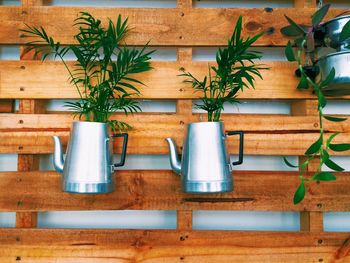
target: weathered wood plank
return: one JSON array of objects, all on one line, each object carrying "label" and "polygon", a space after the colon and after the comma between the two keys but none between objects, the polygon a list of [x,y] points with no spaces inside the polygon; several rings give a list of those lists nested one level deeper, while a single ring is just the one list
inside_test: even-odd
[{"label": "weathered wood plank", "polygon": [[[60,62],[48,61],[43,63],[38,61],[0,61],[0,98],[6,99],[15,98],[56,99],[73,98],[79,98],[76,88],[69,84],[69,77],[64,67]],[[197,77],[200,78],[207,74],[208,66],[208,62],[176,61],[178,62],[151,62],[154,69],[146,73],[139,74],[138,79],[147,85],[140,87],[141,95],[135,98],[162,99],[194,99],[199,97],[199,93],[194,92],[190,84],[183,82],[185,78],[177,76],[182,68],[189,71]],[[314,95],[307,91],[303,92],[296,90],[298,79],[294,75],[295,67],[289,62],[276,62],[267,61],[261,62],[272,69],[261,72],[264,80],[257,79],[256,84],[256,89],[246,90],[238,96],[241,99],[301,99],[310,98],[315,99]]]},{"label": "weathered wood plank", "polygon": [[[269,134],[290,133],[310,133],[318,131],[318,116],[303,116],[248,114],[223,114],[221,119],[224,121],[226,130],[243,130],[252,133],[265,133]],[[0,132],[7,132],[69,131],[73,121],[77,121],[73,114],[67,113],[63,114],[0,114]],[[200,119],[200,114],[186,114],[191,106],[184,101],[180,101],[177,106],[179,108],[177,114],[171,113],[137,113],[131,116],[126,116],[122,114],[115,114],[110,118],[126,121],[132,125],[135,131],[150,130],[164,126],[164,130],[170,129],[180,128],[190,122],[198,122]],[[336,123],[324,120],[324,129],[326,133],[337,131],[346,132],[350,132],[350,121]],[[203,114],[202,118],[205,119],[207,115]],[[173,133],[168,131],[170,136]]]},{"label": "weathered wood plank", "polygon": [[[244,115],[224,114],[221,119],[225,122],[226,130],[245,130],[245,153],[251,155],[301,155],[306,151],[306,146],[312,143],[317,137],[318,128],[315,124],[317,120],[316,116],[304,117],[300,116],[266,115]],[[51,136],[56,135],[62,136],[63,146],[67,143],[73,116],[69,114],[39,114],[35,115],[15,114],[0,114],[0,153],[44,154],[53,152],[53,144]],[[180,148],[186,132],[186,123],[199,121],[199,115],[165,114],[140,114],[126,117],[121,115],[114,116],[131,124],[134,128],[129,132],[130,136],[128,147],[128,154],[168,154],[168,149],[165,138],[172,137]],[[336,137],[337,142],[350,141],[350,127],[348,122],[337,123],[325,122],[326,135],[336,130],[344,131],[345,133]],[[237,153],[238,145],[236,138],[230,138],[227,143],[231,154]],[[120,152],[120,146],[116,142],[114,146],[116,153]],[[348,152],[335,153],[341,155],[348,155]]]},{"label": "weathered wood plank", "polygon": [[[246,155],[273,155],[277,156],[290,155],[302,155],[307,148],[306,145],[311,145],[318,137],[318,133],[311,133],[307,134],[299,133],[267,134],[258,134],[246,133],[244,150]],[[53,152],[53,145],[52,136],[57,135],[61,137],[63,148],[67,145],[69,134],[68,132],[49,132],[20,132],[15,134],[3,132],[0,135],[0,154],[8,153],[29,154],[47,154]],[[163,131],[161,126],[158,130],[153,130],[133,131],[129,132],[128,154],[168,154],[168,147],[165,140],[169,136],[173,138],[180,150],[185,134],[185,129],[177,129],[173,130],[169,134],[170,128]],[[237,139],[233,138],[228,140],[228,149],[230,154],[236,154],[238,151],[238,144]],[[338,135],[334,142],[339,143],[350,141],[350,133]],[[117,142],[114,142],[114,153],[120,153],[121,147]],[[348,156],[349,152],[337,152],[332,155],[339,155]]]},{"label": "weathered wood plank", "polygon": [[[286,40],[280,33],[280,28],[286,25],[285,14],[301,23],[308,23],[311,15],[315,10],[311,8],[250,9],[246,8],[239,9],[233,8],[221,9],[179,8],[175,9],[133,8],[101,8],[85,7],[84,10],[103,20],[109,17],[116,20],[118,13],[125,17],[129,17],[129,26],[134,29],[126,41],[131,45],[142,45],[150,40],[150,45],[177,46],[211,46],[226,45],[227,38],[231,35],[235,22],[240,14],[244,16],[244,35],[251,35],[262,31],[269,32],[258,41],[256,45],[269,46],[273,45],[277,46],[286,44]],[[24,43],[19,37],[21,33],[16,34],[12,32],[19,32],[19,29],[24,27],[24,23],[46,27],[47,32],[63,44],[71,43],[76,29],[72,27],[73,21],[81,10],[81,7],[26,7],[2,6],[0,10],[0,14],[2,25],[0,32],[0,44],[13,44]],[[333,17],[345,10],[335,9],[330,12],[329,17]],[[56,14],[60,14],[60,20],[56,19]]]},{"label": "weathered wood plank", "polygon": [[[292,197],[299,182],[297,172],[250,171],[234,171],[235,189],[233,193],[204,195],[185,194],[181,192],[180,178],[170,171],[139,170],[141,171],[119,171],[115,174],[116,178],[116,191],[110,194],[96,195],[71,194],[61,192],[61,175],[54,172],[0,172],[0,211],[15,211],[86,210],[122,210],[126,209],[173,210],[239,210],[284,211],[348,211],[350,207],[350,173],[337,173],[338,181],[322,184],[308,184],[308,192],[304,201],[298,205],[293,204]],[[21,181],[16,180],[21,173]]]},{"label": "weathered wood plank", "polygon": [[[88,260],[83,262],[92,262],[98,258],[99,262],[230,262],[349,262],[349,256],[340,254],[343,245],[349,237],[349,233],[325,233],[267,232],[193,231],[151,230],[70,230],[56,229],[48,230],[38,229],[17,231],[13,229],[1,229],[0,253],[3,258],[12,259],[12,263],[18,256],[22,262],[82,262],[83,257]],[[320,239],[324,240],[321,244],[317,243]],[[74,256],[78,261],[72,261]],[[52,260],[58,257],[58,261]]]}]

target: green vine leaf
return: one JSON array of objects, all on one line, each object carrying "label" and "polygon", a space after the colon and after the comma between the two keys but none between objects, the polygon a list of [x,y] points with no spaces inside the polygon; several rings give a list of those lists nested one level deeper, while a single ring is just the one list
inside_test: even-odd
[{"label": "green vine leaf", "polygon": [[341,143],[343,144],[329,144],[329,148],[334,151],[339,152],[347,151],[350,150],[350,144],[346,143]]},{"label": "green vine leaf", "polygon": [[292,168],[298,168],[298,166],[296,165],[291,164],[286,158],[287,157],[283,157],[283,159],[286,165]]},{"label": "green vine leaf", "polygon": [[334,122],[342,122],[347,120],[347,118],[333,117],[335,116],[324,115],[323,117],[328,120]]},{"label": "green vine leaf", "polygon": [[348,39],[349,37],[350,39],[350,21],[348,21],[343,28],[339,38],[340,41],[342,42]]},{"label": "green vine leaf", "polygon": [[309,85],[309,84],[305,76],[304,77],[304,73],[301,77],[298,85],[297,88],[301,90],[306,89],[308,89]]},{"label": "green vine leaf", "polygon": [[316,142],[315,142],[306,150],[305,155],[309,155],[316,154],[320,149],[322,145],[323,138],[322,134]]},{"label": "green vine leaf", "polygon": [[327,139],[326,144],[326,148],[329,148],[330,144],[335,137],[341,133],[339,132],[337,132],[333,134]]},{"label": "green vine leaf", "polygon": [[328,12],[329,8],[330,8],[330,4],[325,4],[327,5],[323,5],[317,12],[312,15],[312,24],[314,27],[320,24],[321,22]]},{"label": "green vine leaf", "polygon": [[332,181],[336,180],[336,176],[333,173],[329,172],[321,172],[312,177],[312,180],[321,181]]},{"label": "green vine leaf", "polygon": [[295,205],[300,203],[304,198],[305,194],[305,186],[304,179],[302,179],[302,180],[294,195],[293,201]]},{"label": "green vine leaf", "polygon": [[305,34],[308,32],[305,29],[293,21],[292,19],[285,15],[285,17],[294,30],[300,34]]},{"label": "green vine leaf", "polygon": [[320,87],[323,88],[329,85],[329,83],[330,83],[334,80],[335,76],[335,69],[336,68],[332,67],[331,71],[330,71],[325,80],[324,80],[320,83]]},{"label": "green vine leaf", "polygon": [[292,46],[290,41],[289,40],[285,49],[285,55],[288,61],[292,62],[296,61],[296,60]]},{"label": "green vine leaf", "polygon": [[333,161],[330,159],[327,160],[323,163],[329,168],[335,171],[341,172],[345,170],[345,169],[341,167]]}]

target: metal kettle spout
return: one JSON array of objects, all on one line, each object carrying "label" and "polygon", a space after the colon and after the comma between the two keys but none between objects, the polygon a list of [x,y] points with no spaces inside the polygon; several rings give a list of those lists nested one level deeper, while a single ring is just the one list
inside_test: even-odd
[{"label": "metal kettle spout", "polygon": [[181,173],[181,163],[179,159],[175,143],[174,142],[171,138],[167,138],[166,140],[169,146],[170,155],[169,153],[169,155],[171,167],[175,173],[179,174]]},{"label": "metal kettle spout", "polygon": [[62,147],[60,139],[58,136],[53,136],[54,144],[54,149],[53,162],[55,170],[60,173],[63,173],[64,162],[63,155]]}]

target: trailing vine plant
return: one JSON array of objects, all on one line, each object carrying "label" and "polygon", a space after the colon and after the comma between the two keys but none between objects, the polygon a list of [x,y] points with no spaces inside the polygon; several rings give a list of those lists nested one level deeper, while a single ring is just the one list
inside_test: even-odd
[{"label": "trailing vine plant", "polygon": [[227,47],[218,49],[216,53],[216,58],[217,66],[208,66],[208,74],[203,80],[199,80],[189,72],[184,71],[179,75],[188,78],[183,82],[190,83],[194,89],[202,94],[201,100],[201,104],[195,104],[196,108],[206,111],[209,122],[215,122],[220,121],[220,117],[226,103],[234,104],[238,103],[236,96],[237,92],[246,88],[254,87],[255,77],[263,78],[259,71],[268,68],[255,64],[255,60],[262,58],[261,52],[250,50],[251,45],[259,39],[264,33],[261,33],[243,40],[242,33],[242,17],[239,17],[233,33],[231,37],[228,41]]},{"label": "trailing vine plant", "polygon": [[[127,24],[128,19],[123,20],[119,14],[116,24],[109,18],[107,28],[103,27],[101,21],[95,18],[90,14],[86,12],[81,12],[79,17],[75,21],[74,26],[78,28],[78,33],[73,36],[78,45],[72,45],[64,46],[48,35],[43,27],[35,27],[26,25],[26,28],[21,30],[23,33],[21,37],[31,39],[31,41],[27,42],[25,52],[35,50],[35,56],[41,56],[42,60],[47,59],[50,55],[61,60],[69,74],[70,78],[70,83],[75,86],[80,97],[79,101],[73,102],[66,102],[64,105],[73,110],[80,120],[83,115],[87,121],[102,122],[108,122],[113,131],[128,129],[132,127],[125,122],[110,119],[111,115],[119,110],[126,114],[141,111],[137,101],[131,99],[131,95],[137,95],[140,93],[136,85],[145,85],[134,77],[133,74],[147,71],[151,69],[150,62],[150,56],[154,51],[146,52],[147,44],[139,50],[127,47],[124,40],[129,31]],[[69,66],[65,58],[68,53],[74,53],[77,62],[72,66]]]},{"label": "trailing vine plant", "polygon": [[[294,168],[299,168],[299,173],[300,183],[294,195],[294,204],[300,203],[304,198],[306,191],[306,182],[319,181],[329,181],[336,180],[335,172],[345,171],[342,167],[336,163],[331,158],[330,151],[341,152],[350,150],[350,144],[346,143],[333,143],[334,138],[340,134],[340,132],[336,132],[332,134],[327,138],[325,132],[323,123],[324,119],[333,122],[342,122],[348,119],[328,115],[324,115],[324,111],[327,101],[323,91],[333,80],[335,76],[335,72],[334,67],[326,77],[316,81],[315,78],[318,73],[317,67],[315,65],[317,52],[316,52],[317,46],[322,46],[322,42],[314,38],[323,20],[326,15],[330,6],[326,4],[312,15],[312,26],[299,25],[290,18],[286,16],[289,25],[280,31],[285,35],[296,38],[293,44],[289,41],[286,47],[285,52],[288,61],[297,62],[298,67],[296,73],[300,76],[300,80],[297,89],[304,90],[311,88],[313,92],[316,96],[318,101],[317,107],[319,124],[319,137],[305,152],[305,161],[297,165],[293,165],[284,157],[285,164]],[[316,170],[311,177],[307,173],[307,167],[310,162],[319,157],[319,162]],[[350,37],[350,30],[347,29],[341,33],[344,39]],[[331,172],[321,171],[324,165],[331,169]],[[293,45],[296,49],[296,53],[293,49]]]}]

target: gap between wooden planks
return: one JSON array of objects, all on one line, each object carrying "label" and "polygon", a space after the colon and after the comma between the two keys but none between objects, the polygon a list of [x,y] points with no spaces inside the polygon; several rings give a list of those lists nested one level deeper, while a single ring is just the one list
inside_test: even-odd
[{"label": "gap between wooden planks", "polygon": [[[108,16],[115,21],[119,13],[125,18],[129,16],[129,26],[133,29],[127,40],[128,45],[142,45],[150,41],[150,45],[157,46],[218,46],[227,44],[227,37],[231,35],[236,21],[241,14],[244,18],[244,27],[243,32],[245,36],[254,35],[263,31],[267,33],[255,44],[261,46],[284,46],[288,40],[282,36],[280,32],[281,27],[287,25],[285,14],[300,24],[308,24],[311,16],[315,10],[314,8],[256,8],[161,8],[102,8],[84,7],[83,10],[91,13],[96,17],[105,21]],[[83,7],[25,7],[3,6],[0,9],[0,16],[3,22],[0,37],[0,44],[19,44],[25,42],[20,37],[21,33],[13,34],[24,27],[24,23],[31,25],[42,26],[47,29],[47,33],[63,44],[71,44],[76,29],[72,27],[73,21]],[[340,9],[334,9],[329,12],[328,18],[334,17],[346,10]],[[60,14],[60,19],[56,20],[57,14]],[[193,26],[193,21],[196,21],[196,27]]]},{"label": "gap between wooden planks", "polygon": [[349,233],[319,233],[232,231],[185,231],[163,230],[104,230],[42,229],[0,229],[0,258],[13,261],[18,257],[24,262],[97,262],[131,262],[247,262],[349,262],[348,243]]},{"label": "gap between wooden planks", "polygon": [[317,184],[316,183],[308,184],[308,192],[303,203],[294,206],[292,199],[294,192],[298,185],[299,181],[297,172],[267,171],[233,171],[234,191],[230,193],[201,195],[181,193],[181,186],[180,177],[168,170],[120,170],[115,173],[116,191],[110,194],[96,195],[78,195],[61,192],[61,175],[53,171],[13,172],[0,172],[0,186],[2,190],[0,194],[0,211],[54,211],[59,210],[63,211],[86,210],[127,210],[131,209],[142,210],[218,210],[273,211],[350,211],[350,178],[349,173],[337,173],[337,181]]}]

